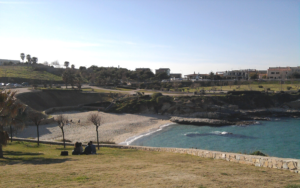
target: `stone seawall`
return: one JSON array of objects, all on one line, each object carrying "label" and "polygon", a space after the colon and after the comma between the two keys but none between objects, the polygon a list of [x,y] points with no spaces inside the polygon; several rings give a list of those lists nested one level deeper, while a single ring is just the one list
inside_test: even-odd
[{"label": "stone seawall", "polygon": [[[100,147],[105,147],[125,149],[132,149],[148,151],[165,152],[179,153],[184,154],[188,154],[197,156],[205,158],[209,158],[225,160],[230,162],[234,162],[243,164],[252,165],[258,167],[263,167],[279,169],[284,170],[288,170],[295,173],[300,173],[300,160],[298,159],[281,158],[250,155],[241,154],[215,151],[197,149],[177,148],[150,147],[140,146],[127,146],[123,145],[105,144],[100,144]],[[40,141],[40,143],[62,145],[62,142],[44,141]],[[19,138],[13,138],[13,140],[18,141],[22,141],[37,142],[36,140],[32,140]],[[74,145],[69,143],[66,145]]]},{"label": "stone seawall", "polygon": [[[292,172],[296,173],[300,173],[300,160],[296,159],[283,158],[271,157],[258,156],[233,153],[214,151],[205,150],[197,149],[173,148],[150,147],[139,146],[122,146],[119,148],[134,149],[150,151],[169,152],[175,153],[188,154],[206,158],[220,159],[225,160],[230,162],[234,162],[244,164],[252,165],[258,167],[264,167],[280,169],[285,170],[289,170]],[[112,147],[110,146],[104,146],[107,147]]]}]

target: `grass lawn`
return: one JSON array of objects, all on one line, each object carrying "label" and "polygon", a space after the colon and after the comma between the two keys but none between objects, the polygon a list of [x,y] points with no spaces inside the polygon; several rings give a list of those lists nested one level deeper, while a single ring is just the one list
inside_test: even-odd
[{"label": "grass lawn", "polygon": [[84,91],[91,92],[91,91],[99,93],[121,93],[117,91],[118,90],[114,91],[102,89],[97,89],[85,88],[81,90]]},{"label": "grass lawn", "polygon": [[[250,166],[219,160],[207,159],[185,154],[181,154],[158,152],[123,149],[101,148],[100,152],[96,155],[58,156],[63,149],[62,146],[50,145],[42,145],[39,148],[35,143],[17,142],[13,142],[4,148],[5,159],[0,159],[0,187],[250,187],[300,187],[300,181],[299,174],[295,174],[288,171]],[[72,152],[72,147],[67,147],[68,152]]]},{"label": "grass lawn", "polygon": [[[179,89],[183,89],[187,92],[189,88],[190,93],[200,89],[208,90],[212,90],[214,89],[219,91],[223,90],[224,91],[234,91],[232,90],[239,91],[251,90],[256,91],[262,91],[266,90],[264,88],[270,88],[271,91],[288,91],[287,87],[291,87],[290,91],[297,91],[300,89],[300,85],[299,83],[297,84],[269,84],[263,83],[265,84],[259,84],[241,85],[222,86],[215,86],[203,87],[199,87],[199,89],[184,87]],[[263,86],[263,88],[258,88],[260,87],[258,86]]]},{"label": "grass lawn", "polygon": [[62,81],[62,78],[60,77],[45,71],[33,71],[33,67],[21,66],[1,66],[0,69],[0,77],[8,77],[23,78],[32,79],[43,80],[47,80]]},{"label": "grass lawn", "polygon": [[122,88],[115,88],[115,90],[124,91],[132,91],[136,89],[132,89]]}]

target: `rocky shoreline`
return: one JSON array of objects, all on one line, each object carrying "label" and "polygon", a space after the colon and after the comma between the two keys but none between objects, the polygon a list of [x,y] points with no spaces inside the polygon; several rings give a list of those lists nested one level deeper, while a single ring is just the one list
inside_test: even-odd
[{"label": "rocky shoreline", "polygon": [[173,117],[169,120],[175,123],[182,124],[202,125],[205,126],[205,125],[212,126],[216,126],[233,125],[237,125],[241,126],[244,125],[248,125],[255,124],[255,121],[237,121],[237,122],[225,120],[214,119],[200,118],[191,118],[177,117]]},{"label": "rocky shoreline", "polygon": [[256,124],[257,121],[268,121],[272,118],[277,117],[287,117],[296,118],[300,117],[300,110],[296,110],[273,108],[275,109],[268,109],[246,110],[236,110],[230,113],[219,112],[199,113],[194,113],[184,117],[172,116],[170,119],[172,122],[180,124],[204,125],[213,126],[218,126],[235,125],[242,126]]}]

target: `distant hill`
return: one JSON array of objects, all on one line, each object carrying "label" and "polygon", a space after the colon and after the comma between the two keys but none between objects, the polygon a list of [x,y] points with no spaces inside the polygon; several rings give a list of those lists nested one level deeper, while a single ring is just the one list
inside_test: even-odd
[{"label": "distant hill", "polygon": [[20,78],[37,80],[62,81],[62,77],[61,77],[63,70],[64,69],[56,69],[51,67],[40,65],[33,66],[19,65],[11,65],[9,66],[0,66],[0,78],[6,77],[7,78]]}]

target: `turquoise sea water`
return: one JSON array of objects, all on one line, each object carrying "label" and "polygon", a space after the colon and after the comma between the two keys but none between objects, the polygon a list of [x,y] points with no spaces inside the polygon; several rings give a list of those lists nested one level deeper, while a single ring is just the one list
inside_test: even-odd
[{"label": "turquoise sea water", "polygon": [[183,125],[175,124],[165,127],[161,130],[142,137],[129,144],[131,145],[163,147],[194,148],[228,152],[234,152],[247,153],[259,150],[264,153],[273,156],[285,158],[295,158],[300,159],[300,119],[281,118],[279,119],[274,119],[271,121],[263,121],[257,122],[258,124],[246,126],[229,126],[217,127],[205,126]]}]

